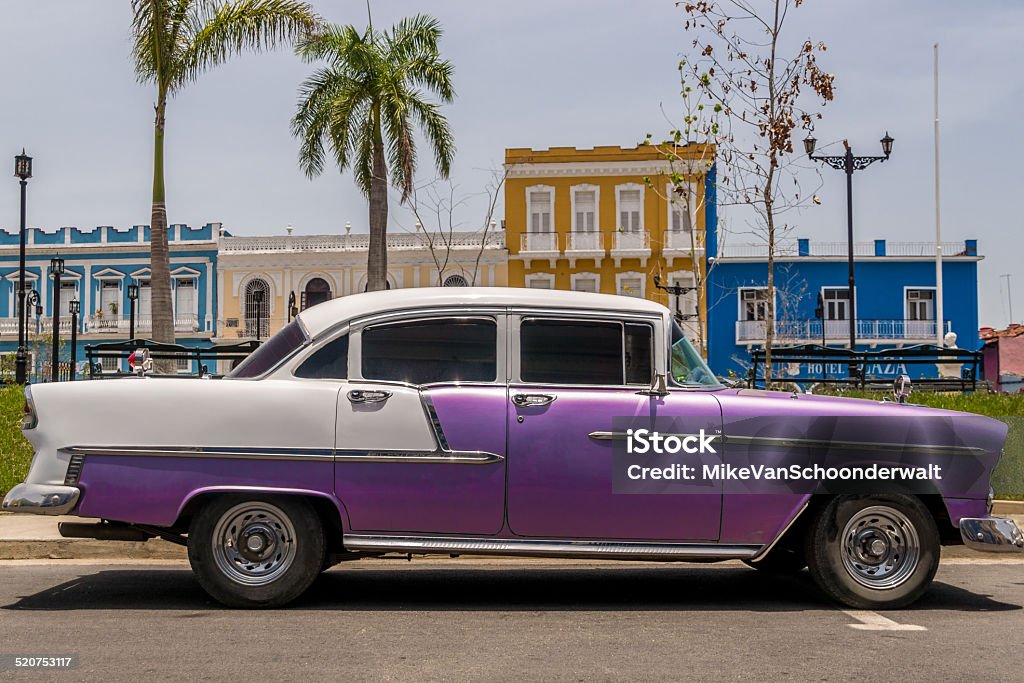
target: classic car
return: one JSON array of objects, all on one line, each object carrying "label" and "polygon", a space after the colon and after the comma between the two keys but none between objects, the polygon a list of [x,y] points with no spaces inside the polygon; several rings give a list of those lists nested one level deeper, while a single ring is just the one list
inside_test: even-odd
[{"label": "classic car", "polygon": [[[723,386],[697,353],[667,308],[650,301],[599,294],[494,288],[427,288],[351,295],[306,309],[222,379],[147,376],[27,386],[23,429],[35,452],[28,478],[4,498],[4,511],[80,516],[84,521],[60,523],[64,536],[136,541],[159,537],[184,545],[198,581],[213,598],[233,607],[279,607],[303,594],[320,572],[341,561],[395,554],[490,555],[696,562],[740,560],[769,573],[808,571],[825,595],[857,608],[892,608],[910,604],[926,591],[936,571],[942,544],[964,544],[978,550],[1021,552],[1024,538],[1012,521],[991,516],[990,475],[1000,457],[1008,428],[998,420],[905,404],[906,386],[893,401],[867,401]],[[870,483],[814,475],[808,481],[785,481],[788,472],[875,471]],[[927,473],[913,482],[878,476],[878,465],[897,462]],[[679,447],[661,455],[642,452],[661,428],[660,443]],[[782,479],[757,478],[767,465]],[[928,464],[955,473],[939,478]]]}]

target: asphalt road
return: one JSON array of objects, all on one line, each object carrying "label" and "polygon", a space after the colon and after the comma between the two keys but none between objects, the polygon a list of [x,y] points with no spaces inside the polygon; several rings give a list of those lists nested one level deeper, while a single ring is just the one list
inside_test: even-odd
[{"label": "asphalt road", "polygon": [[377,561],[342,565],[325,574],[302,600],[289,609],[260,612],[226,610],[205,597],[183,562],[0,562],[0,654],[78,654],[81,663],[75,671],[0,673],[0,678],[79,680],[165,679],[302,680],[744,680],[1024,680],[1024,562],[953,560],[941,567],[932,591],[912,609],[882,613],[844,611],[818,596],[807,574],[788,579],[769,579],[735,562],[718,565],[661,565],[462,559],[452,560]]}]

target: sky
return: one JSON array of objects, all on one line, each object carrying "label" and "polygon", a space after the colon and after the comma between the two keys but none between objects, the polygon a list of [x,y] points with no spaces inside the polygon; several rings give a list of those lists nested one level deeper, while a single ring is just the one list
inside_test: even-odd
[{"label": "sky", "polygon": [[[1014,297],[1014,318],[1024,319],[1024,226],[1017,204],[1024,146],[1019,112],[1024,111],[1024,72],[1019,67],[1019,44],[1024,31],[1024,4],[1013,0],[987,0],[970,5],[949,0],[858,1],[808,0],[789,17],[786,31],[797,40],[808,36],[829,46],[818,62],[835,76],[836,95],[815,127],[820,148],[848,137],[856,154],[880,154],[879,140],[887,130],[896,140],[891,160],[854,175],[855,240],[934,241],[932,45],[940,42],[940,89],[943,241],[979,239],[980,324],[1001,327],[1009,322],[1008,293]],[[445,28],[440,50],[453,63],[457,100],[445,108],[459,147],[452,173],[456,196],[466,198],[456,217],[462,229],[479,229],[486,210],[483,192],[508,147],[635,145],[649,132],[658,137],[679,121],[677,62],[690,43],[673,0],[518,0],[512,4],[471,0],[376,0],[372,5],[374,25],[387,27],[402,16],[423,12],[437,17]],[[28,224],[50,230],[63,226],[131,225],[149,222],[152,164],[153,88],[136,82],[129,58],[130,0],[0,0],[0,93],[0,157],[10,160],[24,147],[35,161],[29,188]],[[207,74],[174,97],[168,108],[166,166],[169,221],[194,225],[220,221],[234,234],[281,234],[288,224],[299,234],[339,233],[349,221],[354,232],[366,231],[367,204],[349,175],[331,169],[311,181],[297,167],[298,144],[289,131],[299,85],[314,69],[287,50],[239,57]],[[790,217],[793,235],[821,241],[846,241],[845,177],[826,168],[802,181],[816,190],[823,203]],[[313,0],[314,9],[331,22],[366,25],[365,1]],[[18,225],[18,183],[12,176],[0,186],[0,227],[13,231]],[[409,230],[415,221],[393,201],[391,230]],[[427,149],[423,149],[420,182],[432,181]],[[726,210],[726,229],[745,230],[738,219]],[[838,143],[821,152],[840,153]],[[732,244],[749,240],[734,234]]]}]

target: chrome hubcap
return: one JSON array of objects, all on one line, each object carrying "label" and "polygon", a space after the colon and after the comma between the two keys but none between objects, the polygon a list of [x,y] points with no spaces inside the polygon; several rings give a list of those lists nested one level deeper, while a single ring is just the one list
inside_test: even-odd
[{"label": "chrome hubcap", "polygon": [[841,538],[841,549],[844,568],[857,583],[872,589],[890,589],[901,585],[913,574],[920,560],[920,544],[916,530],[908,518],[898,510],[885,506],[873,506],[857,512],[846,525]]},{"label": "chrome hubcap", "polygon": [[212,540],[214,559],[219,569],[229,578],[244,585],[257,586],[269,584],[285,573],[294,561],[296,552],[296,534],[290,519],[282,510],[272,504],[261,502],[249,502],[234,506],[222,515],[216,524]]}]

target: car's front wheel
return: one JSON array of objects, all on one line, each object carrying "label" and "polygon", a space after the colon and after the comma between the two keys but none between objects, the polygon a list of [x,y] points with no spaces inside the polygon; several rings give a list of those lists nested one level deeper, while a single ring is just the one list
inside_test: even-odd
[{"label": "car's front wheel", "polygon": [[294,600],[308,588],[317,576],[324,561],[325,547],[322,525],[312,506],[302,498],[225,496],[213,500],[202,508],[192,521],[188,539],[188,553],[191,566],[204,590],[221,603],[233,607],[277,607]]},{"label": "car's front wheel", "polygon": [[819,587],[830,597],[848,606],[864,609],[889,609],[903,607],[917,600],[928,588],[937,570],[940,554],[939,534],[933,519],[921,502],[910,496],[885,494],[870,496],[843,496],[835,498],[816,517],[807,536],[806,555],[811,576]]}]

